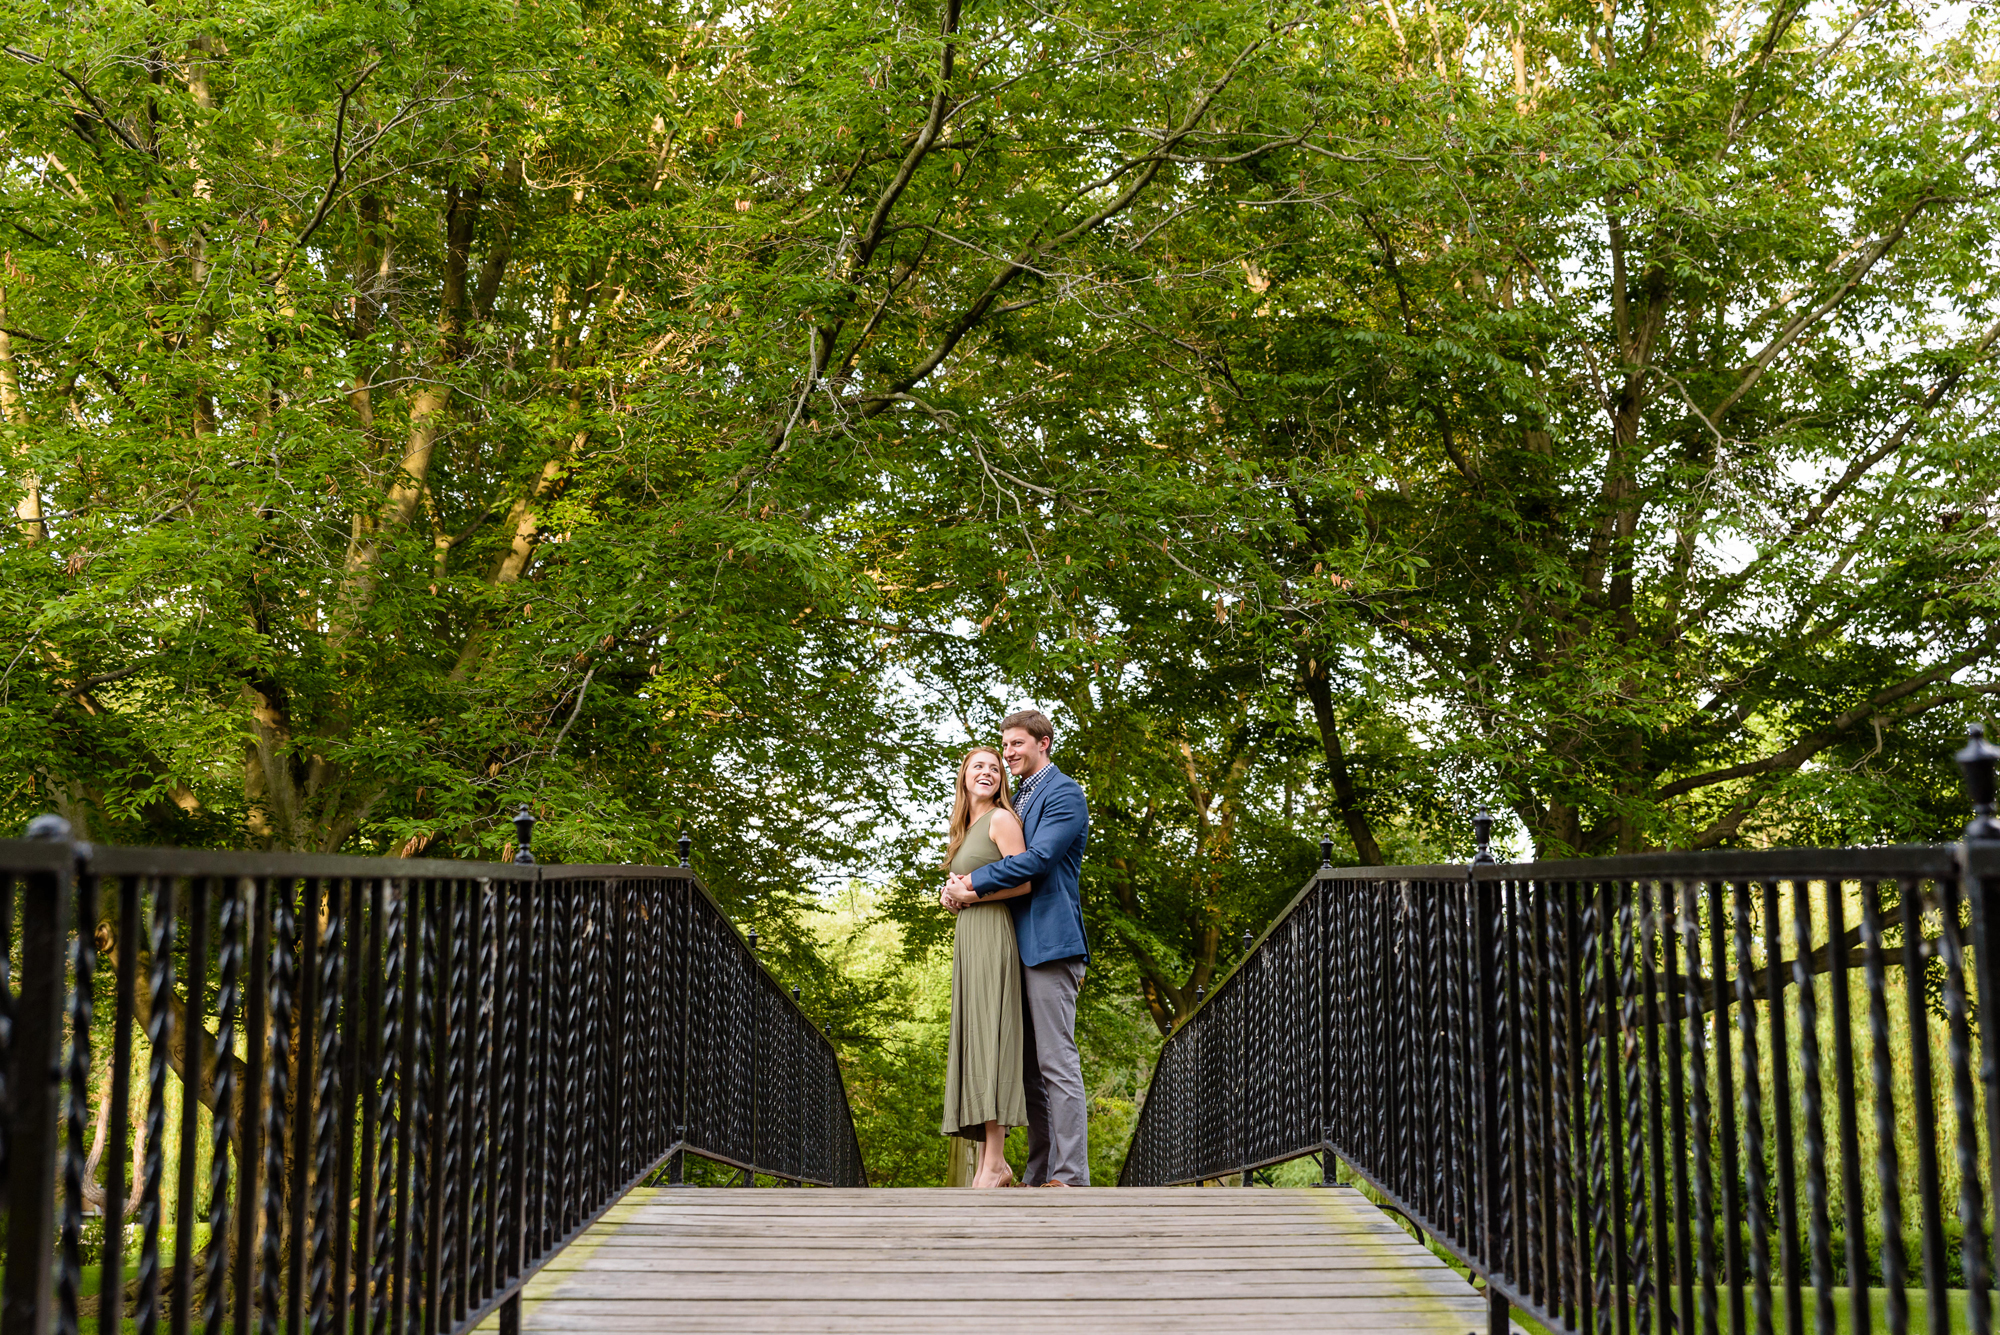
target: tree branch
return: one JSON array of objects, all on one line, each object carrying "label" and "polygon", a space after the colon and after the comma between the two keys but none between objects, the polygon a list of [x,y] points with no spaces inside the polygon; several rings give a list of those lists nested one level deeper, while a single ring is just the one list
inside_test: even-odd
[{"label": "tree branch", "polygon": [[316,211],[294,242],[294,248],[302,247],[322,224],[344,179],[348,163],[342,158],[346,116],[351,98],[384,61],[379,58],[363,69],[353,82],[341,91],[332,146],[333,174],[328,182]]},{"label": "tree branch", "polygon": [[[1987,656],[1999,637],[1990,635],[1971,648],[1925,672],[1878,692],[1864,704],[1844,712],[1827,726],[1807,734],[1785,750],[1769,756],[1677,780],[1655,790],[1654,797],[1663,799],[1737,779],[1778,771],[1794,770],[1886,706],[1908,698]],[[1902,716],[1926,710],[1956,697],[1947,694],[1900,712]]]}]

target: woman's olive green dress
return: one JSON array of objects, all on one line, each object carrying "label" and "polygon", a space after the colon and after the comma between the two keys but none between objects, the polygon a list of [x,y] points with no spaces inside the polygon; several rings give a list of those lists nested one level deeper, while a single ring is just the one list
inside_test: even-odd
[{"label": "woman's olive green dress", "polygon": [[[956,917],[950,1036],[942,1132],[983,1140],[987,1120],[1018,1127],[1027,1121],[1022,1071],[1023,1043],[1020,964],[1012,919],[1006,901],[987,901],[960,910]],[[973,823],[948,870],[961,875],[1002,858],[989,833],[990,812]]]}]

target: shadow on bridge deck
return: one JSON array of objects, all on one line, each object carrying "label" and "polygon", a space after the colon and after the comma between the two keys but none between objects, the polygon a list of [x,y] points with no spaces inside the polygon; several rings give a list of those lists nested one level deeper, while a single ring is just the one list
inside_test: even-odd
[{"label": "shadow on bridge deck", "polygon": [[637,1189],[540,1273],[527,1290],[521,1329],[536,1332],[1008,1332],[1040,1328],[1067,1331],[1478,1331],[1486,1320],[1485,1303],[1464,1281],[1351,1189],[853,1190],[666,1189]]}]

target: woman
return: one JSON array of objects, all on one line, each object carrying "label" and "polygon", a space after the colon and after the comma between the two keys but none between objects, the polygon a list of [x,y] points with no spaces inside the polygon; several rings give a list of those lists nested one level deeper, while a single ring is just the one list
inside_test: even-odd
[{"label": "woman", "polygon": [[[986,895],[980,903],[957,911],[953,967],[951,1024],[942,1132],[980,1142],[982,1149],[973,1187],[992,1188],[1013,1185],[1013,1175],[1003,1153],[1007,1128],[1026,1123],[1020,966],[1011,914],[1002,900],[1029,893],[1028,883]],[[976,747],[965,755],[958,772],[949,843],[942,871],[960,874],[1025,850],[1022,826],[1012,808],[1001,755],[991,747]]]}]

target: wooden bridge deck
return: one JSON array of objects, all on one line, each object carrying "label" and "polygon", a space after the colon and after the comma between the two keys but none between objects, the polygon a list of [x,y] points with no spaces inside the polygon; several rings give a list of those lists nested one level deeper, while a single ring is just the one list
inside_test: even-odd
[{"label": "wooden bridge deck", "polygon": [[1352,1189],[818,1190],[637,1189],[538,1275],[524,1296],[522,1330],[537,1332],[951,1332],[1078,1332],[1399,1331],[1472,1332],[1484,1329],[1485,1304],[1466,1283]]}]

